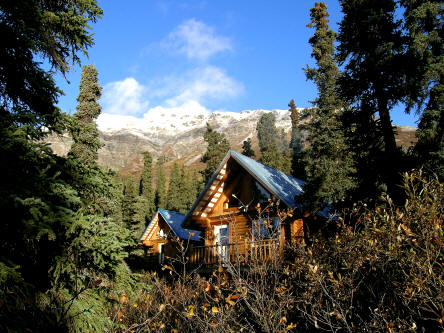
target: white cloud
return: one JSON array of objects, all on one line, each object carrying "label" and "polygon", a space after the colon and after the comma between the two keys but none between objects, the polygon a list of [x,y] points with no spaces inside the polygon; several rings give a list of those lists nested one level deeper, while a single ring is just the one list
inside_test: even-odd
[{"label": "white cloud", "polygon": [[[242,93],[244,89],[243,85],[227,75],[224,70],[214,66],[204,66],[206,67],[195,69],[184,76],[184,81],[177,89],[173,97],[166,100],[166,104],[172,106],[185,103],[188,101],[197,101],[201,103],[210,100],[219,100],[224,98],[237,96]],[[177,86],[177,81],[173,84]]]},{"label": "white cloud", "polygon": [[109,83],[104,86],[101,102],[104,113],[124,115],[140,115],[146,112],[148,108],[149,102],[145,97],[146,88],[133,78],[130,77],[120,81]]},{"label": "white cloud", "polygon": [[[223,69],[213,66],[206,66],[189,71],[178,77],[171,76],[161,79],[154,79],[146,87],[133,78],[127,78],[121,81],[112,82],[105,85],[101,103],[103,107],[103,113],[127,116],[140,116],[167,110],[180,114],[195,113],[195,112],[202,113],[211,112],[204,106],[210,101],[214,101],[237,96],[242,93],[244,89],[243,85],[227,75]],[[150,109],[148,105],[154,105]]]},{"label": "white cloud", "polygon": [[212,27],[208,26],[202,22],[191,19],[181,24],[170,33],[166,41],[162,45],[169,49],[173,50],[179,53],[184,54],[190,59],[196,59],[204,61],[216,54],[224,51],[228,51],[232,49],[231,42],[229,38],[221,36],[216,36]]}]

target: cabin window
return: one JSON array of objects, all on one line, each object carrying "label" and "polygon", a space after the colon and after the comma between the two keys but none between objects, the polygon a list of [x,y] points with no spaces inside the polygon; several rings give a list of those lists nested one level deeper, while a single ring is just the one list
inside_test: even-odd
[{"label": "cabin window", "polygon": [[270,239],[278,236],[279,228],[279,219],[276,217],[272,218],[269,218],[253,220],[252,225],[252,230],[253,238],[256,240]]}]

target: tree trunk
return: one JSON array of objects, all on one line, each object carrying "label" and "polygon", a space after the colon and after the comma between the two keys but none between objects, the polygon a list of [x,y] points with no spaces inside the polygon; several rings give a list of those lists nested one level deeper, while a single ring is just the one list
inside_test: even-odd
[{"label": "tree trunk", "polygon": [[386,101],[382,99],[378,99],[378,111],[380,118],[384,142],[385,151],[387,155],[392,157],[392,158],[396,156],[398,152],[396,145],[395,137],[391,121],[389,112]]}]

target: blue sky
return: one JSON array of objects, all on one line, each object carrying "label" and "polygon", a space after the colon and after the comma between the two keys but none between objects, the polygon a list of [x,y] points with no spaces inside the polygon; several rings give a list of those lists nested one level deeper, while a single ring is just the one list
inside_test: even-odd
[{"label": "blue sky", "polygon": [[[314,31],[306,26],[309,21],[309,11],[315,2],[305,0],[255,1],[198,1],[161,1],[133,0],[129,1],[103,0],[99,2],[104,11],[104,17],[93,27],[96,45],[89,50],[89,59],[83,59],[83,64],[94,64],[99,72],[99,81],[104,88],[101,102],[104,113],[137,117],[141,118],[149,112],[174,110],[183,113],[225,111],[238,112],[249,109],[286,109],[289,101],[293,98],[298,107],[308,107],[316,94],[316,87],[306,79],[302,68],[313,62],[310,56],[311,50],[308,40]],[[61,77],[57,77],[57,82],[67,95],[60,99],[59,106],[66,112],[74,112],[81,69],[76,67],[67,75],[70,85]],[[335,31],[341,18],[339,1],[327,1],[331,26]],[[391,113],[395,124],[415,126],[415,118],[399,111]]]}]

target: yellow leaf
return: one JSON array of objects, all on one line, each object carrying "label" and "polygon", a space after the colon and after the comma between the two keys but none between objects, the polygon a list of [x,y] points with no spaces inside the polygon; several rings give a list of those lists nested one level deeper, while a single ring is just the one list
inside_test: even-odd
[{"label": "yellow leaf", "polygon": [[138,307],[138,304],[133,304],[134,307]]},{"label": "yellow leaf", "polygon": [[171,333],[177,333],[180,332],[176,329],[172,329]]},{"label": "yellow leaf", "polygon": [[297,324],[291,323],[286,327],[286,330],[290,330],[296,328]]},{"label": "yellow leaf", "polygon": [[221,273],[223,272],[223,267],[221,266],[218,267],[218,272]]},{"label": "yellow leaf", "polygon": [[235,305],[235,303],[232,299],[231,301],[231,295],[225,299],[227,303],[231,305]]},{"label": "yellow leaf", "polygon": [[165,308],[165,304],[161,304],[159,307],[159,312],[162,312]]},{"label": "yellow leaf", "polygon": [[212,312],[215,313],[219,313],[220,312],[218,308],[219,307],[212,307]]}]

